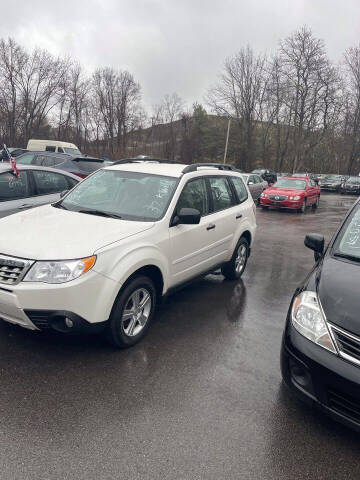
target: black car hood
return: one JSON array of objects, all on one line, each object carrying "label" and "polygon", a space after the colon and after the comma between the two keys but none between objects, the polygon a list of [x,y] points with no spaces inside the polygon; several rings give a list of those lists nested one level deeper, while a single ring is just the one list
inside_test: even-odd
[{"label": "black car hood", "polygon": [[317,288],[320,301],[327,319],[331,323],[360,336],[360,264],[356,264],[331,257],[326,255],[322,264],[322,268],[318,274],[318,284]]}]

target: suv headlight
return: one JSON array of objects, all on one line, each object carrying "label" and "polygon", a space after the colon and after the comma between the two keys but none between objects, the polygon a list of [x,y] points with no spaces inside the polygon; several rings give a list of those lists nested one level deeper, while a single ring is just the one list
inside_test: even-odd
[{"label": "suv headlight", "polygon": [[296,330],[311,341],[336,354],[337,352],[331,337],[324,317],[319,304],[318,298],[315,292],[309,291],[305,291],[296,297],[293,303],[291,314],[292,323]]},{"label": "suv headlight", "polygon": [[60,261],[39,261],[35,262],[26,275],[23,280],[29,282],[41,282],[53,284],[58,284],[68,282],[77,278],[89,271],[94,265],[96,260],[96,256],[92,256],[86,258],[74,260]]}]

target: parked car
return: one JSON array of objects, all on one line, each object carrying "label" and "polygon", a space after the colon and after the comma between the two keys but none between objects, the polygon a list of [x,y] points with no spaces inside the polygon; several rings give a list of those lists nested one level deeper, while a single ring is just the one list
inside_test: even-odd
[{"label": "parked car", "polygon": [[320,189],[316,183],[308,177],[299,178],[295,177],[285,177],[280,179],[271,187],[267,188],[261,195],[260,200],[260,204],[264,210],[270,207],[282,208],[300,211],[301,213],[305,213],[306,207],[311,206],[314,210],[318,207],[320,196]]},{"label": "parked car", "polygon": [[301,173],[294,173],[290,176],[299,178],[306,177],[304,178],[310,177],[310,174],[308,173],[303,173],[299,172]]},{"label": "parked car", "polygon": [[27,150],[32,151],[44,151],[61,153],[65,153],[73,155],[82,155],[82,154],[76,145],[72,143],[55,140],[47,140],[29,139],[27,146]]},{"label": "parked car", "polygon": [[321,190],[325,190],[332,191],[340,192],[342,183],[344,182],[345,178],[343,175],[330,174],[320,180],[319,183]]},{"label": "parked car", "polygon": [[41,151],[42,152],[28,152],[18,157],[15,161],[19,164],[46,166],[73,173],[79,177],[84,178],[98,169],[114,163],[105,159],[100,159],[89,157],[58,153],[54,153]]},{"label": "parked car", "polygon": [[[10,147],[7,148],[7,149],[12,156],[13,157],[15,158],[24,153],[28,151],[27,150],[22,148]],[[0,160],[2,161],[6,161],[7,159],[7,155],[6,157],[4,149],[1,149],[0,152]]]},{"label": "parked car", "polygon": [[352,176],[351,176],[341,184],[340,194],[344,194],[348,193],[351,194],[355,194],[360,195],[360,177]]},{"label": "parked car", "polygon": [[198,164],[188,165],[165,162],[135,160],[101,169],[80,183],[58,202],[0,220],[0,286],[0,317],[29,329],[53,329],[64,333],[91,330],[103,330],[110,341],[118,347],[127,347],[136,343],[145,335],[154,314],[155,306],[162,296],[170,293],[191,280],[221,267],[223,275],[230,279],[238,279],[245,270],[256,229],[255,206],[250,194],[241,177],[232,167],[221,164]]},{"label": "parked car", "polygon": [[334,418],[360,431],[360,321],[359,317],[360,301],[358,285],[360,281],[360,204],[358,200],[350,210],[326,249],[324,249],[324,236],[315,234],[306,235],[305,245],[315,251],[316,264],[305,280],[296,290],[290,305],[283,337],[281,356],[282,375],[285,382],[302,399],[311,405],[317,405]]},{"label": "parked car", "polygon": [[281,172],[279,173],[277,173],[277,179],[278,179],[282,177],[287,177],[291,176],[291,173]]},{"label": "parked car", "polygon": [[[19,175],[18,179],[8,162],[0,163],[0,217],[2,217],[38,206],[58,201],[60,198],[60,192],[71,189],[79,182],[79,178],[67,172],[60,172],[50,168],[32,166],[18,165]],[[17,234],[22,240],[23,228],[19,227]],[[7,231],[3,231],[3,238],[6,239]]]},{"label": "parked car", "polygon": [[252,174],[242,174],[243,178],[246,183],[254,201],[258,203],[259,203],[261,194],[267,187],[268,189],[268,184],[260,175]]},{"label": "parked car", "polygon": [[275,171],[268,169],[256,169],[251,172],[252,173],[260,175],[260,176],[269,184],[275,183],[277,180],[277,175]]}]

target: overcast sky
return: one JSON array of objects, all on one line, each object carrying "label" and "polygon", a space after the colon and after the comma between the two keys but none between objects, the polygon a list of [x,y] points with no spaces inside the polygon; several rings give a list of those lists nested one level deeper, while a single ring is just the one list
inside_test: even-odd
[{"label": "overcast sky", "polygon": [[279,41],[304,24],[312,28],[316,36],[324,39],[331,57],[335,61],[340,60],[344,49],[360,42],[360,0],[126,0],[0,0],[1,12],[1,37],[11,36],[28,48],[40,45],[55,54],[69,55],[78,60],[88,69],[110,65],[114,67],[131,71],[142,86],[144,102],[149,106],[158,102],[165,93],[177,92],[189,105],[196,100],[202,101],[207,88],[214,83],[221,70],[224,59],[246,44],[250,44],[258,51],[274,52]]}]

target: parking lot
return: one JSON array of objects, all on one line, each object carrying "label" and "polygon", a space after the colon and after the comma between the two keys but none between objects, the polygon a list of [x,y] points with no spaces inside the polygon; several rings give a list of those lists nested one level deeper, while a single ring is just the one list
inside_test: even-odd
[{"label": "parking lot", "polygon": [[4,323],[0,324],[1,385],[0,396],[0,456],[3,479],[94,479],[98,478],[147,479],[270,479],[309,478],[313,479],[356,478],[360,473],[358,435],[297,402],[280,383],[279,354],[283,326],[293,290],[313,265],[313,255],[302,243],[307,232],[319,232],[329,239],[355,198],[336,194],[322,194],[319,209],[302,214],[270,210],[257,212],[258,232],[246,272],[240,282],[228,282],[220,275],[210,275],[171,297],[163,304],[147,337],[132,349],[121,351],[112,349],[99,337],[67,337],[33,333]]}]

